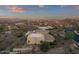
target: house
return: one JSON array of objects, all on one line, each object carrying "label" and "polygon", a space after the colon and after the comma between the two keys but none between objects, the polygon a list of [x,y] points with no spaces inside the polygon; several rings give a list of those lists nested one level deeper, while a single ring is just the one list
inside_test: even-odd
[{"label": "house", "polygon": [[53,29],[53,27],[51,26],[38,26],[38,29],[45,30],[49,29]]},{"label": "house", "polygon": [[75,35],[74,36],[74,40],[75,44],[79,47],[79,32],[75,31],[74,30]]},{"label": "house", "polygon": [[44,35],[40,33],[32,33],[28,35],[27,40],[27,44],[40,44],[42,42],[40,41],[45,41]]},{"label": "house", "polygon": [[13,52],[10,52],[10,54],[13,54],[18,53],[16,54],[21,53],[27,53],[31,51],[32,51],[32,46],[29,46],[25,48],[13,48]]},{"label": "house", "polygon": [[34,44],[41,44],[42,41],[49,42],[54,42],[55,38],[49,34],[48,35],[48,30],[47,33],[45,29],[45,31],[43,30],[34,30],[36,31],[27,32],[27,36],[25,36],[27,39],[27,44],[31,44],[29,45]]}]

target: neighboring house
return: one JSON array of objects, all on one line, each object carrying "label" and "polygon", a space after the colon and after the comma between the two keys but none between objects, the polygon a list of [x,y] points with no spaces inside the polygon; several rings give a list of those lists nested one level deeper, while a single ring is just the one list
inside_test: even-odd
[{"label": "neighboring house", "polygon": [[45,30],[54,28],[51,26],[38,26],[38,29]]},{"label": "neighboring house", "polygon": [[64,38],[66,33],[64,31],[63,29],[63,31],[59,31],[58,34],[62,37]]},{"label": "neighboring house", "polygon": [[20,22],[21,23],[17,23],[14,25],[26,25],[24,23]]},{"label": "neighboring house", "polygon": [[74,40],[75,44],[79,46],[79,33],[76,31],[73,32],[75,33]]},{"label": "neighboring house", "polygon": [[13,52],[9,52],[12,54],[19,53],[27,53],[31,51],[32,50],[32,46],[29,46],[25,48],[13,48]]}]

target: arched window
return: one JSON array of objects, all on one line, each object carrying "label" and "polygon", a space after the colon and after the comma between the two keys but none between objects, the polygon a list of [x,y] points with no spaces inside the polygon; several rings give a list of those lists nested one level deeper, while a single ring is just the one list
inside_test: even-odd
[{"label": "arched window", "polygon": [[29,43],[30,43],[29,39],[28,42]]}]

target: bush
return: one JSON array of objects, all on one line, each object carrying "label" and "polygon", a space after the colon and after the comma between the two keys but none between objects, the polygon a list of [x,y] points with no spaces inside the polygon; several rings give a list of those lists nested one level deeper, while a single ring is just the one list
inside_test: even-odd
[{"label": "bush", "polygon": [[2,32],[4,30],[5,26],[4,25],[0,25],[0,32]]},{"label": "bush", "polygon": [[74,38],[74,34],[71,32],[66,32],[65,36],[65,40],[73,39]]},{"label": "bush", "polygon": [[47,42],[42,42],[42,44],[40,46],[40,50],[43,52],[47,52],[49,50],[50,46],[51,45]]}]

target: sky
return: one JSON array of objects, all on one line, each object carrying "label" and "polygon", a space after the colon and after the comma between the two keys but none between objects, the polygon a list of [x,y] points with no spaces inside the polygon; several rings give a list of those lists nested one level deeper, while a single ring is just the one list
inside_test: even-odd
[{"label": "sky", "polygon": [[7,17],[5,16],[12,17],[21,17],[28,16],[32,16],[37,17],[35,16],[40,17],[38,16],[43,17],[57,18],[70,18],[68,17],[73,18],[75,18],[79,16],[79,6],[77,5],[0,5],[0,17]]}]

